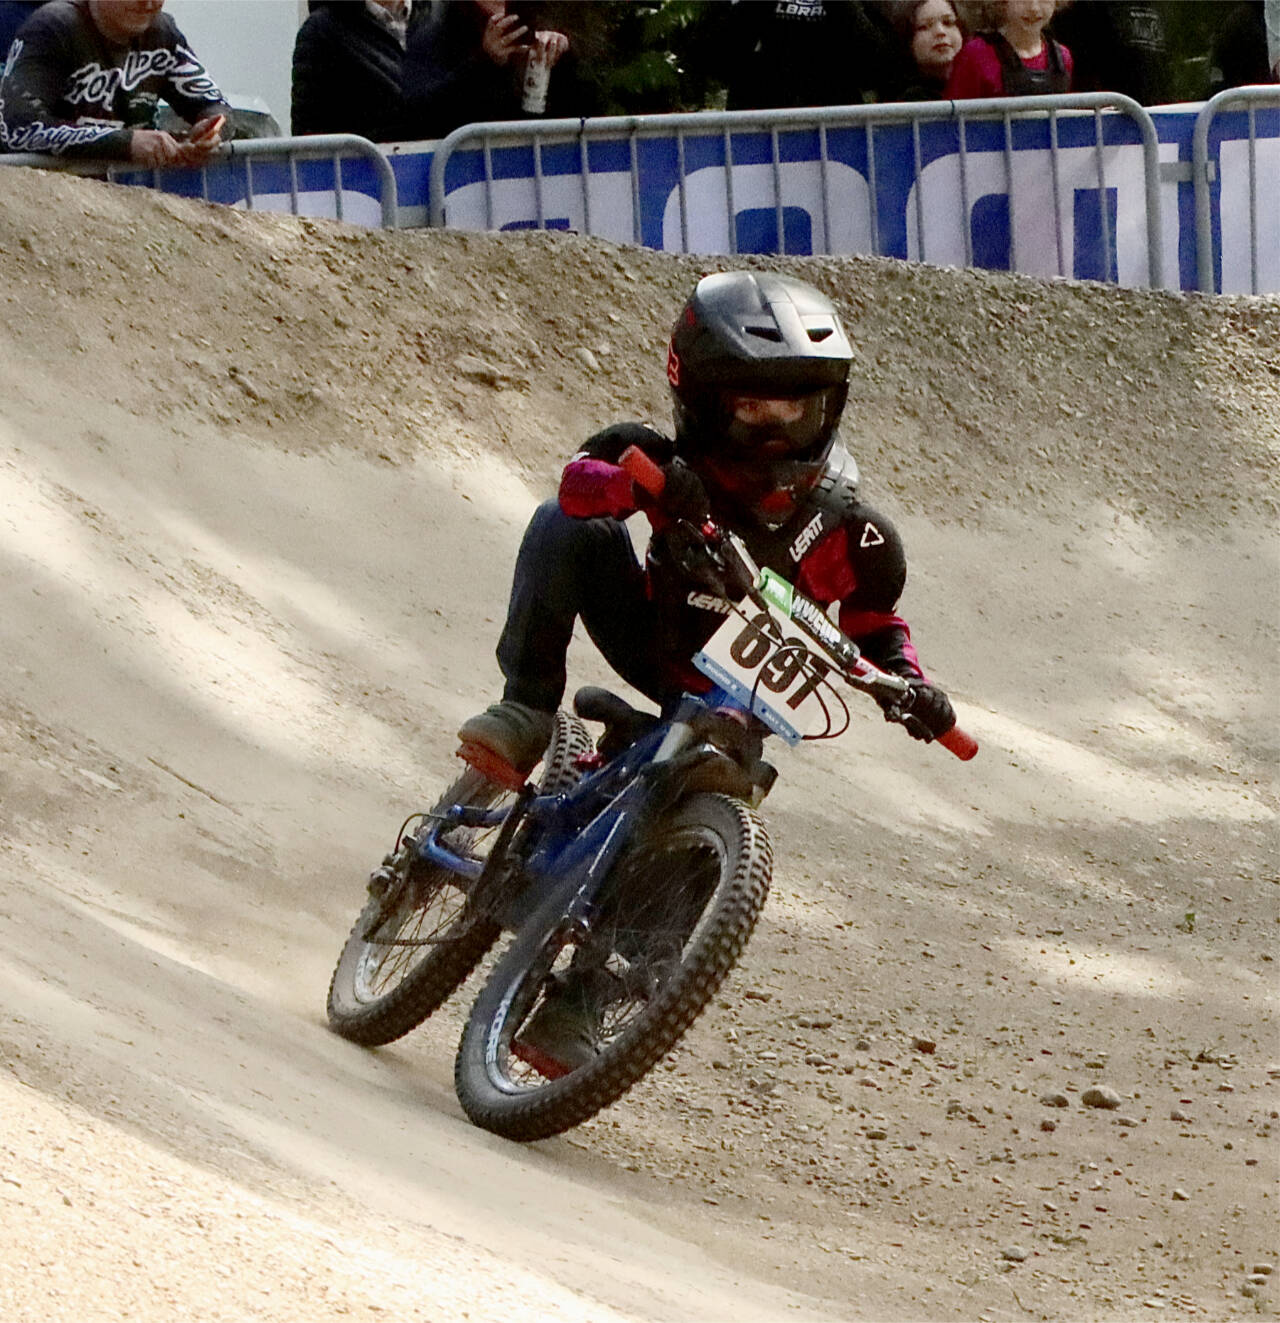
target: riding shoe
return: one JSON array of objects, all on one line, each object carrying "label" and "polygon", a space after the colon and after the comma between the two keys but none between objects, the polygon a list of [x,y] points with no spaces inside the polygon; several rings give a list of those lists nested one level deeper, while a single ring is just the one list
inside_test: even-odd
[{"label": "riding shoe", "polygon": [[531,770],[545,751],[552,734],[554,714],[511,700],[504,700],[489,706],[485,711],[467,720],[458,731],[460,741],[481,744],[523,773]]},{"label": "riding shoe", "polygon": [[573,984],[560,983],[548,993],[543,1003],[517,1035],[512,1045],[513,1054],[550,1079],[558,1078],[591,1063],[597,1054],[598,1025],[599,1019],[593,1000],[584,988],[574,980]]}]

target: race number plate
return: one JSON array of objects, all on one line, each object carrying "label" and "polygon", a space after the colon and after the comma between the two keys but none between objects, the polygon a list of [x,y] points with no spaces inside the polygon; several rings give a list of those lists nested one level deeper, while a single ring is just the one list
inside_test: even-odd
[{"label": "race number plate", "polygon": [[805,736],[824,733],[829,724],[829,713],[818,693],[820,683],[832,667],[798,638],[787,636],[778,615],[760,610],[747,618],[732,614],[692,660],[694,665],[755,715],[789,744],[798,744]]}]

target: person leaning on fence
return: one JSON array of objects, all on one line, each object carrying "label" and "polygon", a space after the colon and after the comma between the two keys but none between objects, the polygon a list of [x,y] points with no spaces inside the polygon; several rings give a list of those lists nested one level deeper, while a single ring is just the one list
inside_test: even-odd
[{"label": "person leaning on fence", "polygon": [[[48,0],[17,32],[0,86],[0,144],[9,152],[29,151],[71,157],[129,161],[147,167],[202,164],[220,143],[222,120],[231,113],[229,106],[171,17],[161,12],[165,0]],[[182,140],[154,127],[161,98],[193,126]]]},{"label": "person leaning on fence", "polygon": [[952,67],[964,41],[963,31],[953,0],[895,0],[888,12],[905,50],[907,72],[901,85],[887,90],[884,100],[915,101],[942,99]]},{"label": "person leaning on fence", "polygon": [[[524,118],[528,112],[522,109],[522,89],[527,62],[536,54],[551,71],[569,49],[569,38],[560,31],[531,29],[518,11],[503,0],[443,0],[433,19],[413,29],[406,50],[402,84],[411,137],[440,138],[466,123]],[[549,79],[554,90],[554,72]]]},{"label": "person leaning on fence", "polygon": [[1225,7],[1226,11],[1215,32],[1211,49],[1210,94],[1236,87],[1262,85],[1280,81],[1280,3],[1261,0],[1249,0]]},{"label": "person leaning on fence", "polygon": [[291,128],[298,135],[350,133],[378,142],[396,141],[408,137],[401,87],[402,73],[411,0],[311,0],[309,16],[299,29],[293,50]]},{"label": "person leaning on fence", "polygon": [[945,93],[947,100],[1058,94],[1073,90],[1073,59],[1069,49],[1043,32],[1062,0],[998,0],[990,9],[993,26],[966,42],[954,62]]}]

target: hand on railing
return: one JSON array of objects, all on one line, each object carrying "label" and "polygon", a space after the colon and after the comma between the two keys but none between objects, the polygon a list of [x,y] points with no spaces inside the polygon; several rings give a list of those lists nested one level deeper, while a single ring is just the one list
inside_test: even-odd
[{"label": "hand on railing", "polygon": [[158,168],[179,166],[196,167],[203,165],[221,144],[221,133],[226,121],[225,115],[216,114],[198,121],[186,137],[180,139],[163,130],[145,129],[134,129],[131,134],[129,158],[132,163],[150,168]]}]

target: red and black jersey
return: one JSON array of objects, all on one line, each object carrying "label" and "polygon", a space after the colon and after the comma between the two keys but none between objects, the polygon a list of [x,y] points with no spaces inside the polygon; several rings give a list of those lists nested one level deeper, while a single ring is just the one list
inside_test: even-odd
[{"label": "red and black jersey", "polygon": [[[774,531],[743,525],[732,514],[712,509],[717,518],[740,535],[758,564],[776,571],[824,609],[838,602],[839,626],[877,666],[908,677],[923,677],[907,625],[895,610],[906,580],[905,552],[898,531],[884,515],[861,501],[855,484],[832,468],[782,527]],[[559,496],[561,510],[571,516],[625,518],[639,509],[633,481],[617,462],[628,447],[636,444],[661,466],[675,457],[675,443],[650,427],[635,423],[614,425],[592,436],[563,470]],[[723,619],[723,603],[688,583],[664,552],[663,533],[658,519],[646,556],[648,586],[663,628],[663,645],[677,668],[704,644]]]},{"label": "red and black jersey", "polygon": [[127,159],[132,128],[154,128],[159,98],[164,100],[192,124],[212,111],[228,111],[224,98],[170,16],[159,12],[146,32],[124,47],[106,42],[93,21],[86,0],[49,0],[25,22],[14,40],[0,85],[0,141],[9,152],[26,151],[110,159]]}]

